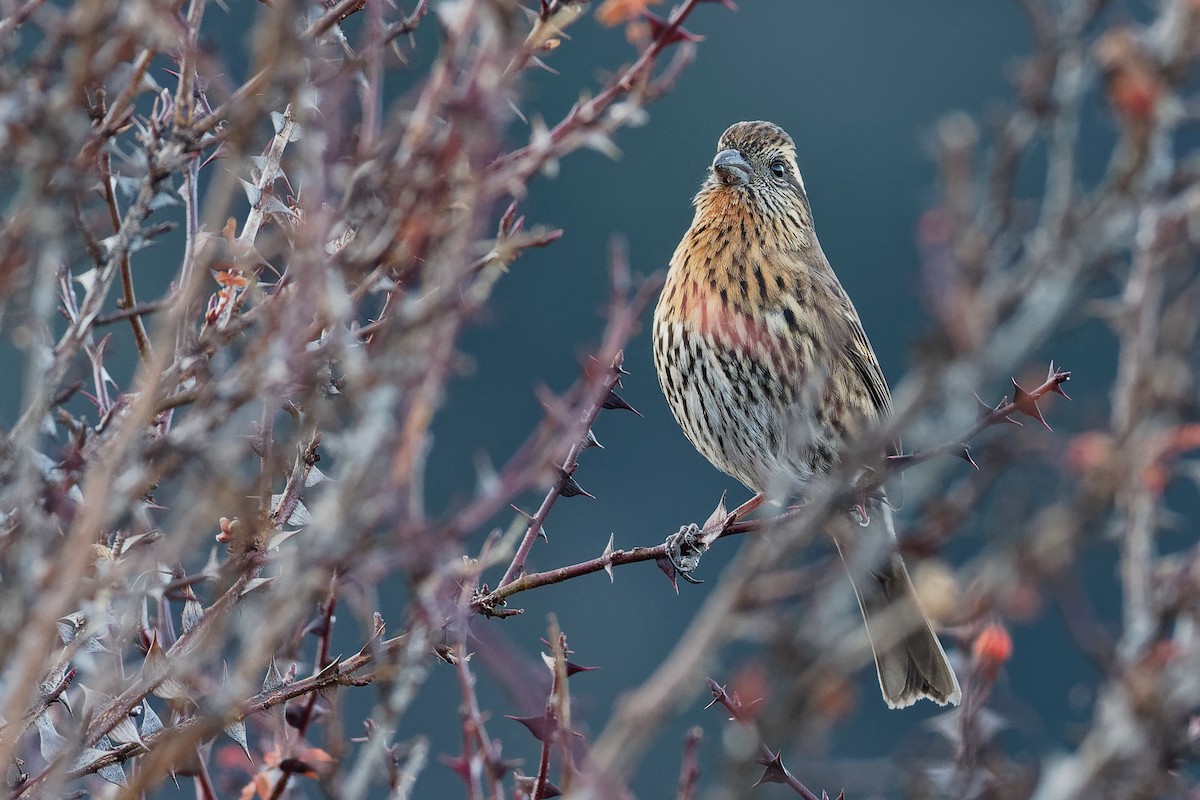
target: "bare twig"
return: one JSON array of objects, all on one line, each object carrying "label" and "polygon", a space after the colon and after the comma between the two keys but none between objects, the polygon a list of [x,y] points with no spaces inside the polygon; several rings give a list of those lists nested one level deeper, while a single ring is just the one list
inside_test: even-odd
[{"label": "bare twig", "polygon": [[[765,768],[757,783],[784,783],[799,796],[807,800],[821,800],[792,774],[782,762],[781,752],[774,752],[759,738],[760,757],[756,761]],[[735,694],[731,695],[724,686],[709,678],[708,683],[713,699],[709,706],[719,704],[731,714],[731,719],[746,727],[754,727],[752,718],[747,718],[740,699]]]}]

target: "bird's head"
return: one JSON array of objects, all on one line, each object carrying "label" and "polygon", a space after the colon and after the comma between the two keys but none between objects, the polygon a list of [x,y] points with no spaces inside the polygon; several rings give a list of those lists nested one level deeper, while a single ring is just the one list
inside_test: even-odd
[{"label": "bird's head", "polygon": [[795,144],[790,136],[778,126],[766,121],[738,122],[730,127],[720,137],[717,153],[712,163],[711,173],[705,184],[705,190],[729,189],[776,197],[789,195],[804,198],[804,188],[796,162]]}]

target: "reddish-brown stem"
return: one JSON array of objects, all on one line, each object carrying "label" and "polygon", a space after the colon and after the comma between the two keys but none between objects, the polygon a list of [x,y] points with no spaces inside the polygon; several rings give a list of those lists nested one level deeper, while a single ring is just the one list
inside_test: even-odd
[{"label": "reddish-brown stem", "polygon": [[459,642],[453,649],[453,659],[463,700],[464,736],[464,758],[468,757],[468,745],[474,741],[483,757],[487,783],[489,784],[493,800],[502,800],[502,787],[497,776],[503,774],[504,767],[500,754],[486,729],[475,688],[475,679],[470,670],[469,662],[470,658],[463,643]]},{"label": "reddish-brown stem", "polygon": [[389,44],[396,38],[415,32],[423,18],[428,13],[430,0],[418,0],[413,10],[404,20],[389,27],[384,38],[384,44]]},{"label": "reddish-brown stem", "polygon": [[[394,652],[404,645],[408,635],[403,634],[380,643],[376,650],[365,648],[354,656],[341,661],[337,670],[326,671],[308,678],[262,691],[245,701],[231,717],[233,722],[281,705],[292,699],[332,686],[362,686],[371,683],[374,675],[355,675],[379,656]],[[84,767],[68,773],[69,777],[76,778],[95,773],[107,766],[121,763],[153,746],[161,740],[168,740],[204,723],[203,717],[196,716],[178,721],[170,728],[164,728],[144,739],[142,744],[130,742],[107,752]],[[20,786],[14,793],[14,797],[25,793],[44,782],[49,774],[48,769]]]},{"label": "reddish-brown stem", "polygon": [[[607,550],[596,558],[546,571],[526,574],[476,599],[472,604],[475,611],[490,616],[508,616],[515,612],[506,613],[498,610],[506,599],[519,593],[544,586],[559,583],[588,574],[609,570],[617,566],[648,561],[657,561],[668,557],[668,549],[666,543],[651,547],[635,547],[629,550]],[[775,516],[736,521],[723,527],[717,539],[757,531],[792,520],[802,513],[802,509],[793,509]]]},{"label": "reddish-brown stem", "polygon": [[[585,405],[600,404],[609,396],[597,386],[580,395],[578,384],[566,394],[566,400],[553,403],[546,420],[521,446],[503,467],[494,485],[499,490],[485,493],[457,514],[451,526],[459,530],[473,530],[509,504],[511,498],[529,486],[531,479],[538,475],[546,458],[545,449],[547,441],[553,441],[560,449],[565,441],[582,441],[587,435],[589,427],[579,427]],[[614,248],[610,265],[613,290],[607,325],[590,374],[591,381],[597,381],[604,376],[593,367],[597,361],[611,361],[618,356],[629,339],[641,313],[655,296],[661,284],[661,276],[650,276],[629,298],[629,271],[620,248]]]},{"label": "reddish-brown stem", "polygon": [[[806,800],[820,800],[817,796],[810,790],[783,765],[780,753],[773,752],[760,738],[759,743],[760,757],[757,761],[767,769],[759,783],[774,782],[787,784],[798,795]],[[734,721],[749,728],[751,724],[744,719],[742,704],[736,696],[731,696],[722,685],[709,678],[708,685],[713,697],[713,704],[719,704],[729,711]]]},{"label": "reddish-brown stem", "polygon": [[[114,233],[119,231],[122,223],[113,185],[110,155],[106,150],[98,154],[96,159],[100,174],[100,180]],[[122,288],[121,306],[123,311],[132,311],[138,308],[134,287],[129,253],[126,251],[120,263],[120,277]],[[150,345],[147,333],[139,315],[131,312],[127,317],[130,321],[139,355],[144,359],[148,358]]]},{"label": "reddish-brown stem", "polygon": [[[321,674],[328,664],[334,616],[338,598],[337,591],[337,576],[331,578],[329,593],[323,608],[321,634],[317,657],[314,663],[314,676]],[[309,695],[296,726],[296,735],[299,740],[303,740],[313,719],[319,692],[314,689]],[[292,772],[284,770],[277,781],[270,796],[270,800],[278,800],[287,788]]]},{"label": "reddish-brown stem", "polygon": [[551,751],[555,743],[560,745],[562,762],[560,769],[563,776],[562,791],[569,795],[570,765],[569,736],[569,711],[566,663],[567,645],[566,636],[558,628],[556,621],[552,615],[550,625],[550,637],[552,681],[545,708],[545,726],[541,737],[542,747],[538,773],[531,792],[531,800],[541,800],[548,795],[549,783],[549,767]]},{"label": "reddish-brown stem", "polygon": [[[520,612],[500,610],[506,599],[518,593],[543,586],[558,583],[625,564],[668,558],[668,545],[661,544],[653,547],[635,547],[630,550],[607,550],[598,557],[556,569],[517,576],[512,565],[499,585],[493,590],[475,599],[472,605],[475,611],[491,616],[508,616]],[[1070,378],[1070,372],[1051,368],[1049,376],[1043,384],[1031,391],[1020,390],[1016,400],[1004,402],[989,412],[960,439],[916,453],[892,458],[888,469],[899,471],[929,460],[935,456],[962,451],[966,442],[987,428],[1007,420],[1015,413],[1030,413],[1038,400],[1051,393],[1063,394],[1060,385]],[[739,507],[719,530],[712,529],[711,540],[759,530],[791,520],[803,511],[798,507],[773,517],[746,520],[742,518],[761,504],[761,498],[756,496]],[[533,518],[522,542],[523,554],[520,549],[512,564],[522,563],[553,504],[545,502]],[[559,486],[547,495],[547,500],[556,499]],[[577,456],[579,451],[573,448],[572,453]]]},{"label": "reddish-brown stem", "polygon": [[96,317],[93,323],[94,328],[129,319],[134,319],[153,314],[162,310],[171,304],[169,300],[160,300],[143,303],[130,307],[126,307],[110,313]]},{"label": "reddish-brown stem", "polygon": [[195,753],[198,766],[195,778],[197,800],[218,800],[218,795],[213,784],[212,779],[207,766],[198,746]]},{"label": "reddish-brown stem", "polygon": [[152,48],[145,48],[140,52],[131,72],[128,82],[115,101],[110,104],[98,128],[97,136],[89,146],[94,150],[99,149],[105,139],[118,133],[125,116],[125,114],[141,87],[142,82],[157,51]]},{"label": "reddish-brown stem", "polygon": [[[542,742],[538,773],[533,785],[530,796],[531,800],[540,800],[545,797],[548,781],[552,737],[546,736]],[[552,721],[551,712],[548,708],[548,721]]]},{"label": "reddish-brown stem", "polygon": [[362,10],[366,5],[366,0],[342,0],[331,7],[317,20],[312,23],[305,32],[307,36],[314,37],[319,36],[331,29],[334,25],[339,24],[354,14]]},{"label": "reddish-brown stem", "polygon": [[663,51],[679,41],[677,34],[687,18],[703,0],[687,0],[674,9],[655,37],[633,64],[592,99],[576,104],[571,110],[548,134],[548,147],[540,142],[536,147],[531,145],[511,152],[491,164],[488,170],[490,176],[510,183],[515,176],[525,180],[539,169],[548,158],[553,158],[556,147],[571,134],[599,119],[602,113],[620,97],[631,92],[643,81]]},{"label": "reddish-brown stem", "polygon": [[530,551],[554,505],[562,494],[564,486],[572,477],[578,465],[578,457],[586,446],[586,433],[592,426],[604,405],[604,400],[618,385],[622,373],[623,353],[619,351],[600,381],[586,380],[580,390],[584,391],[590,388],[591,400],[585,409],[581,426],[585,434],[571,445],[561,467],[561,479],[556,481],[547,493],[537,511],[530,520],[529,524],[515,555],[499,584],[498,589],[503,588],[518,578],[523,570]]},{"label": "reddish-brown stem", "polygon": [[1072,376],[1070,371],[1056,370],[1051,362],[1047,379],[1034,390],[1025,391],[1014,381],[1015,393],[1012,402],[1006,398],[996,407],[985,406],[990,410],[960,437],[938,446],[917,452],[889,457],[888,473],[900,472],[943,455],[953,455],[961,457],[973,464],[967,443],[983,431],[993,426],[1006,422],[1014,422],[1012,415],[1019,413],[1041,420],[1044,424],[1036,403],[1045,396],[1054,393],[1066,396],[1061,387]]},{"label": "reddish-brown stem", "polygon": [[678,790],[675,800],[692,800],[695,796],[699,779],[701,772],[698,760],[698,751],[702,736],[702,729],[698,727],[692,727],[684,737],[683,751]]}]

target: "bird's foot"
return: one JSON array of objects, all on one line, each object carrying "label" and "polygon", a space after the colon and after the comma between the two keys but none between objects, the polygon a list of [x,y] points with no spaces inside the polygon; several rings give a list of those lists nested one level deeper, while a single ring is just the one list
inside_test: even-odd
[{"label": "bird's foot", "polygon": [[701,529],[696,524],[692,523],[681,527],[679,531],[667,537],[665,544],[667,557],[677,574],[683,577],[687,581],[694,584],[703,583],[690,575],[699,565],[701,556],[706,552],[707,546],[700,538]]}]

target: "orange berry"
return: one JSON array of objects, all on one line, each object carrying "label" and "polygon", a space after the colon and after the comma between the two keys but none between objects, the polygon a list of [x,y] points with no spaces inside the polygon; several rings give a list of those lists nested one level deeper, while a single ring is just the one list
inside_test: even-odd
[{"label": "orange berry", "polygon": [[1012,654],[1013,645],[1011,637],[1003,625],[996,623],[989,623],[975,639],[971,647],[973,659],[981,667],[993,670],[1009,660]]}]

